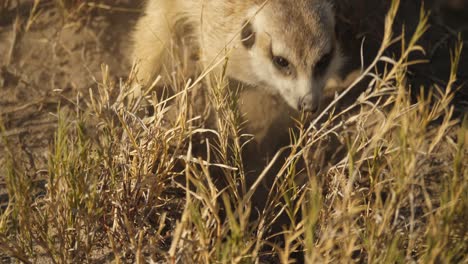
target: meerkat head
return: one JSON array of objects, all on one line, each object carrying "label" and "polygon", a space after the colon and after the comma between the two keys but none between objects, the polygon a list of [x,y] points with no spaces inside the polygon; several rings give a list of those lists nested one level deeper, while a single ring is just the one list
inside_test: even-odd
[{"label": "meerkat head", "polygon": [[261,8],[252,8],[248,13],[239,39],[240,43],[237,54],[237,58],[233,58],[233,68],[230,76],[250,84],[265,87],[273,93],[280,94],[289,105],[294,109],[314,112],[318,109],[325,84],[330,74],[338,70],[339,64],[339,51],[336,43],[334,14],[331,6],[327,1],[307,0],[271,0]]}]

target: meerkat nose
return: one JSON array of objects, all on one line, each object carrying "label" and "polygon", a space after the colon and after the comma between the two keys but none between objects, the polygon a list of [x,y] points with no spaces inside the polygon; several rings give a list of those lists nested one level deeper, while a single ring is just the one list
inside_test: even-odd
[{"label": "meerkat nose", "polygon": [[303,97],[299,100],[298,106],[298,110],[301,111],[307,112],[314,113],[318,111],[318,102],[315,101],[312,96],[308,95]]}]

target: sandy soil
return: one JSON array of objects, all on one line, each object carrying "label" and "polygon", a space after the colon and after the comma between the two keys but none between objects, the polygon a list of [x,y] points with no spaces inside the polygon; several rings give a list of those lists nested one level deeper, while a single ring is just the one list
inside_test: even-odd
[{"label": "sandy soil", "polygon": [[[126,1],[109,1],[129,10],[111,11],[101,8],[68,14],[52,6],[52,1],[45,1],[40,5],[33,22],[29,25],[30,17],[31,1],[24,1],[0,17],[0,119],[5,127],[4,135],[10,146],[15,146],[10,150],[18,156],[17,162],[24,162],[39,175],[41,170],[45,169],[48,149],[52,142],[57,123],[57,108],[71,112],[87,96],[89,89],[94,89],[101,78],[101,65],[107,64],[112,75],[117,79],[121,76],[126,76],[129,71],[129,64],[123,55],[127,49],[127,35],[138,14],[138,4],[129,5]],[[5,174],[1,161],[6,153],[0,145],[0,180]],[[0,202],[4,202],[6,198],[5,193],[0,198]],[[4,185],[0,182],[0,188]]]}]

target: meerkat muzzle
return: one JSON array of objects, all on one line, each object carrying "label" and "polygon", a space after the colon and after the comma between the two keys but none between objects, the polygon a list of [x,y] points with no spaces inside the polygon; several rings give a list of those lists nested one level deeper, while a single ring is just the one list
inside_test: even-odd
[{"label": "meerkat muzzle", "polygon": [[311,94],[308,94],[300,99],[298,103],[298,110],[301,111],[313,113],[317,112],[319,108],[319,100]]}]

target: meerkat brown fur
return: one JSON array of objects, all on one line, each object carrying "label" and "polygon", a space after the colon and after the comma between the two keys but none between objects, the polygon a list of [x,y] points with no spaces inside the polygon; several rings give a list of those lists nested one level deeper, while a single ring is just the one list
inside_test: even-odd
[{"label": "meerkat brown fur", "polygon": [[[325,0],[149,0],[146,5],[144,14],[139,20],[133,33],[133,58],[139,63],[138,82],[142,84],[150,84],[162,71],[170,72],[168,53],[174,42],[175,34],[184,34],[185,45],[189,46],[189,56],[203,70],[228,57],[226,72],[227,77],[248,85],[259,88],[270,95],[278,95],[294,110],[316,111],[319,106],[325,84],[329,76],[337,71],[340,63],[340,56],[336,42],[334,13],[331,4]],[[223,62],[214,67],[214,73],[223,68]]]}]

